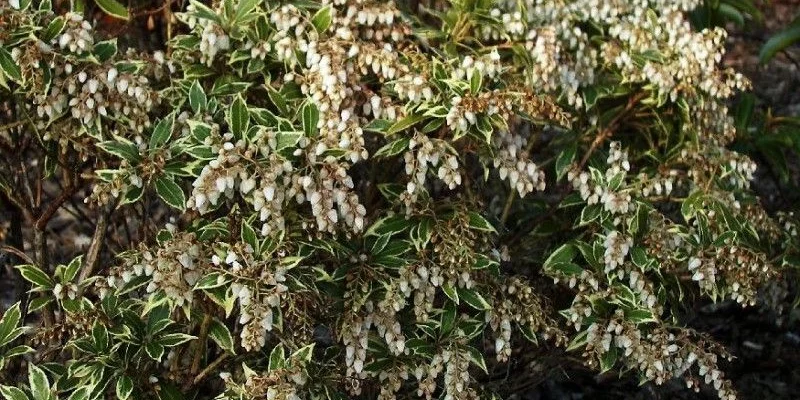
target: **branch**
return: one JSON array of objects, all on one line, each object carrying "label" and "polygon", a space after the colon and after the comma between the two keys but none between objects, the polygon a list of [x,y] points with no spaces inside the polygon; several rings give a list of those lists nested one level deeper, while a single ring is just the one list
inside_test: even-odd
[{"label": "branch", "polygon": [[34,260],[32,259],[26,254],[22,251],[14,247],[7,245],[0,246],[0,250],[7,253],[14,254],[25,262],[29,264],[35,264]]},{"label": "branch", "polygon": [[190,371],[191,374],[196,374],[199,369],[202,356],[206,347],[205,343],[206,343],[208,332],[209,326],[212,321],[211,315],[207,313],[205,315],[200,328],[200,334],[199,339],[196,343],[198,345],[196,349]]},{"label": "branch", "polygon": [[37,220],[35,225],[36,229],[41,231],[44,230],[47,224],[53,216],[63,204],[65,202],[75,193],[76,193],[79,188],[77,184],[72,184],[63,190],[59,196],[53,201]]},{"label": "branch", "polygon": [[646,92],[639,92],[639,93],[630,98],[625,108],[620,113],[616,115],[594,140],[578,165],[578,169],[582,170],[592,155],[603,143],[606,140],[612,136],[617,128],[622,118],[626,117],[635,106],[646,96]]},{"label": "branch", "polygon": [[[625,108],[611,120],[607,126],[601,130],[592,142],[589,148],[582,158],[578,165],[578,169],[581,170],[585,167],[588,161],[596,150],[602,145],[604,141],[610,138],[618,128],[623,118],[627,116],[642,99],[646,96],[646,92],[640,92],[630,98]],[[548,218],[552,217],[557,210],[559,205],[568,195],[571,191],[566,191],[561,195],[557,201],[553,203],[547,213],[532,221],[517,232],[508,242],[509,247],[519,241],[540,223]]]},{"label": "branch", "polygon": [[116,206],[115,202],[111,202],[103,207],[100,213],[90,245],[79,276],[79,282],[82,282],[92,274],[99,258],[100,249],[105,241],[105,237],[108,223],[108,218],[111,212]]},{"label": "branch", "polygon": [[230,353],[226,352],[221,355],[198,374],[192,381],[192,385],[196,385],[206,378],[207,375],[212,372],[224,361],[230,356]]}]

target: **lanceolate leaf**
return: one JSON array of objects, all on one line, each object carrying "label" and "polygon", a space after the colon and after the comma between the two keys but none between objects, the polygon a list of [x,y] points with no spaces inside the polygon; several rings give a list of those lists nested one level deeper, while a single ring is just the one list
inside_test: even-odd
[{"label": "lanceolate leaf", "polygon": [[49,380],[43,370],[31,363],[29,366],[28,378],[33,400],[51,400],[50,385]]},{"label": "lanceolate leaf", "polygon": [[302,113],[302,123],[304,131],[307,136],[312,137],[316,135],[318,120],[319,122],[319,112],[317,108],[313,103],[309,101],[303,106]]},{"label": "lanceolate leaf", "polygon": [[236,137],[241,137],[247,131],[249,123],[249,112],[246,104],[241,96],[237,96],[231,106],[228,123],[231,131]]},{"label": "lanceolate leaf", "polygon": [[216,319],[213,319],[209,327],[209,337],[221,348],[228,351],[233,354],[235,354],[234,344],[234,340],[232,335],[229,329],[223,323]]},{"label": "lanceolate leaf", "polygon": [[20,303],[16,303],[7,310],[0,321],[0,346],[4,346],[14,339],[10,339],[13,334],[18,328],[17,328],[21,319]]},{"label": "lanceolate leaf", "polygon": [[113,17],[124,20],[128,20],[130,17],[128,10],[125,6],[116,0],[95,0],[95,3],[107,14]]},{"label": "lanceolate leaf", "polygon": [[126,400],[130,397],[132,393],[134,388],[134,384],[132,379],[128,375],[124,375],[119,377],[116,384],[116,393],[117,397],[121,400]]},{"label": "lanceolate leaf", "polygon": [[155,180],[155,188],[158,195],[164,202],[173,207],[181,210],[185,208],[186,199],[183,191],[170,176],[162,175]]},{"label": "lanceolate leaf", "polygon": [[2,394],[5,400],[30,400],[26,394],[21,390],[15,387],[11,386],[0,386],[0,394]]},{"label": "lanceolate leaf", "polygon": [[321,33],[327,30],[330,25],[332,21],[332,6],[328,5],[321,8],[312,18],[312,23],[316,30]]},{"label": "lanceolate leaf", "polygon": [[22,83],[22,75],[20,67],[18,63],[14,61],[9,51],[2,47],[0,47],[0,67],[7,77],[14,81],[18,83]]},{"label": "lanceolate leaf", "polygon": [[140,162],[142,158],[136,145],[131,142],[118,139],[119,140],[101,142],[96,145],[108,153],[109,153],[120,157],[133,164]]},{"label": "lanceolate leaf", "polygon": [[54,285],[54,283],[50,276],[40,269],[33,265],[28,264],[22,265],[16,267],[24,278],[36,286],[33,288],[37,290],[46,289],[51,289]]},{"label": "lanceolate leaf", "polygon": [[800,41],[800,17],[792,22],[789,27],[770,38],[763,46],[759,55],[759,59],[761,63],[767,63],[779,52]]},{"label": "lanceolate leaf", "polygon": [[175,114],[171,113],[165,118],[159,121],[155,127],[152,135],[150,140],[149,147],[151,149],[157,149],[163,147],[169,140],[172,134],[173,127],[175,118]]}]

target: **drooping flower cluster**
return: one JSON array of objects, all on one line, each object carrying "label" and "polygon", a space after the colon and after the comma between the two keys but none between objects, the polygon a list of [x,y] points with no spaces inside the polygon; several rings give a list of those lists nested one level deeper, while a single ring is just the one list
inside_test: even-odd
[{"label": "drooping flower cluster", "polygon": [[[0,0],[0,92],[11,100],[0,103],[0,120],[17,119],[0,136],[1,143],[45,143],[28,153],[48,156],[23,165],[89,196],[99,210],[112,210],[88,242],[95,276],[83,282],[34,278],[47,335],[71,329],[82,338],[64,339],[80,357],[70,361],[66,379],[87,380],[85,371],[126,364],[126,369],[101,372],[116,380],[120,398],[145,398],[153,393],[212,388],[220,398],[303,398],[317,395],[402,397],[408,387],[424,398],[472,399],[489,393],[479,375],[515,358],[523,341],[548,340],[582,350],[588,363],[603,370],[619,367],[658,383],[681,377],[697,390],[700,381],[713,386],[724,399],[734,396],[716,361],[727,353],[700,335],[671,322],[682,314],[672,296],[677,289],[752,305],[760,287],[797,250],[794,217],[774,220],[748,191],[757,165],[746,156],[727,149],[737,133],[723,101],[747,84],[739,75],[720,67],[725,35],[722,30],[693,31],[685,14],[700,1],[507,1],[427,4],[422,16],[409,15],[393,2],[327,0],[279,5],[263,1],[193,2],[175,16],[184,23],[162,53],[119,52],[114,41],[100,41],[90,22],[77,14],[20,11],[29,2]],[[552,291],[564,291],[573,301],[558,316],[543,296]],[[109,269],[96,256],[111,249],[133,249],[119,255],[123,265]],[[152,229],[174,213],[186,211],[162,232]],[[493,206],[504,194],[509,199],[501,216]],[[546,288],[539,271],[564,286]],[[0,164],[1,176],[17,173]],[[49,183],[39,197],[51,198]],[[136,354],[134,362],[118,354]]]}]

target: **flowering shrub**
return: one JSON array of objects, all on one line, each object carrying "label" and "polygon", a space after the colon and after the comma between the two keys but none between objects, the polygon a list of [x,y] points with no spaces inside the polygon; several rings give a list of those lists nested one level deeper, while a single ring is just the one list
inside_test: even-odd
[{"label": "flowering shrub", "polygon": [[[0,84],[3,95],[0,141],[9,158],[1,165],[3,194],[29,226],[31,258],[17,248],[22,264],[16,267],[31,287],[30,299],[10,309],[0,325],[0,364],[17,371],[26,359],[30,382],[16,382],[8,374],[0,391],[6,399],[283,398],[407,397],[463,399],[508,395],[507,388],[486,385],[488,374],[537,346],[575,351],[600,372],[616,369],[656,383],[679,378],[696,391],[706,384],[725,400],[736,396],[720,365],[730,354],[703,334],[681,326],[682,311],[700,296],[754,305],[760,288],[797,254],[795,217],[767,214],[749,188],[756,164],[726,147],[736,135],[725,101],[749,83],[739,74],[720,67],[726,31],[719,28],[693,32],[686,15],[701,1],[464,1],[399,4],[369,0],[277,3],[253,0],[192,1],[175,16],[180,24],[165,51],[122,50],[114,39],[103,38],[79,12],[55,12],[49,0],[0,0]],[[55,214],[68,207],[91,217],[93,233],[81,253],[57,255],[46,226]],[[43,179],[62,193],[48,195]],[[72,196],[85,198],[85,205],[71,204]]]}]

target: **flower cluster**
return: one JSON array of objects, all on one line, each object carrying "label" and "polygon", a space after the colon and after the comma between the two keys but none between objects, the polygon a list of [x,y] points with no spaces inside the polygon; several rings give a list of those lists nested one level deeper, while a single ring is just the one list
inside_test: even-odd
[{"label": "flower cluster", "polygon": [[192,233],[176,232],[174,237],[166,241],[154,251],[143,244],[133,257],[125,257],[125,263],[119,271],[117,276],[110,276],[108,282],[111,287],[122,287],[136,277],[149,276],[149,282],[146,288],[147,293],[161,292],[177,306],[191,305],[194,299],[193,287],[208,268],[207,262],[201,258],[201,249]]},{"label": "flower cluster", "polygon": [[[761,288],[795,260],[800,248],[794,215],[771,216],[751,190],[756,162],[730,148],[737,134],[725,101],[748,84],[739,74],[721,67],[725,36],[723,29],[694,31],[687,16],[700,0],[434,2],[421,7],[369,0],[274,4],[261,0],[234,0],[171,6],[182,26],[171,25],[164,51],[119,50],[114,40],[101,40],[89,19],[74,11],[60,16],[46,1],[0,0],[0,154],[21,147],[0,169],[2,197],[36,230],[20,250],[34,249],[32,262],[18,267],[37,295],[29,307],[43,327],[34,345],[70,348],[43,373],[46,381],[59,371],[58,395],[81,395],[76,388],[61,388],[75,381],[89,398],[108,394],[91,379],[108,376],[122,400],[187,390],[207,397],[288,399],[356,396],[407,397],[409,388],[423,398],[470,399],[486,396],[510,397],[508,385],[483,385],[497,371],[543,340],[580,350],[591,367],[629,371],[658,384],[681,378],[693,389],[710,384],[724,400],[735,396],[716,361],[729,355],[703,335],[680,326],[683,308],[696,298],[732,299],[744,306],[757,303]],[[49,275],[50,261],[41,250],[56,231],[47,219],[65,210],[94,223],[77,224],[86,257]],[[75,204],[72,194],[89,197],[90,204]],[[40,176],[46,181],[38,189],[29,185]]]}]

